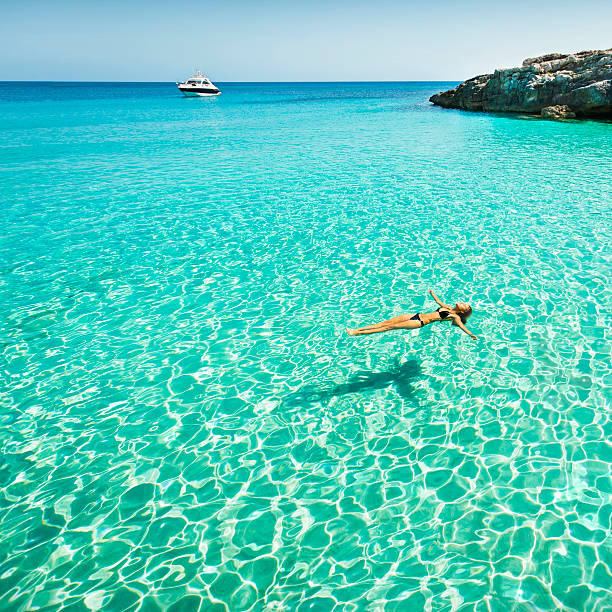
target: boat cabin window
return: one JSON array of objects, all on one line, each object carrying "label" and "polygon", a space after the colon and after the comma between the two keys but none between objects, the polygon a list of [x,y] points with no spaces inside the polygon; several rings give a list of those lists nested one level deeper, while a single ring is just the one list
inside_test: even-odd
[{"label": "boat cabin window", "polygon": [[212,84],[208,79],[204,78],[205,79],[190,79],[186,81],[187,86],[188,85],[196,86],[207,85],[212,85]]}]

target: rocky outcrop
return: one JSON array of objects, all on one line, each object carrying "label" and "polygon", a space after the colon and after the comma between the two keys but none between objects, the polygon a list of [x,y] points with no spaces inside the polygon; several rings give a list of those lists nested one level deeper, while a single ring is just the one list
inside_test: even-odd
[{"label": "rocky outcrop", "polygon": [[429,101],[442,107],[477,111],[539,113],[544,117],[556,119],[578,117],[612,118],[612,49],[596,51],[587,51],[566,55],[557,53],[526,59],[521,67],[497,70],[492,74],[477,76],[462,83],[455,88],[432,96]]},{"label": "rocky outcrop", "polygon": [[542,108],[541,113],[542,118],[549,119],[557,120],[566,119],[571,119],[576,117],[575,113],[569,106],[565,105],[555,105],[553,106],[549,106]]}]

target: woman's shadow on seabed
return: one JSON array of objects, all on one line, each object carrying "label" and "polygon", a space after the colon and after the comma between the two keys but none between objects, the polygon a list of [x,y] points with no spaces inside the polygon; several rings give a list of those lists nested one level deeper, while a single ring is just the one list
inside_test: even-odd
[{"label": "woman's shadow on seabed", "polygon": [[325,403],[333,398],[353,393],[365,393],[393,386],[398,395],[403,399],[415,403],[417,393],[411,381],[420,378],[423,373],[419,362],[414,359],[401,363],[399,358],[389,370],[380,372],[366,371],[360,371],[349,378],[346,382],[327,386],[318,387],[314,385],[307,385],[286,397],[284,401],[286,405],[294,407],[307,406],[317,403]]}]

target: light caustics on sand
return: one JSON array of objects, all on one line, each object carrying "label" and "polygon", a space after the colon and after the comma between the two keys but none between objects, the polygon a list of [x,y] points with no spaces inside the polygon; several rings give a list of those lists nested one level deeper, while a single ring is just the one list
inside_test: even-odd
[{"label": "light caustics on sand", "polygon": [[[0,198],[0,333],[1,349],[0,474],[0,609],[207,610],[603,610],[611,598],[610,365],[610,233],[612,125],[592,122],[563,124],[439,110],[424,102],[445,84],[223,86],[224,95],[212,100],[182,99],[173,86],[0,87]],[[388,318],[413,307],[423,310],[427,287],[474,305],[470,327],[481,339],[479,343],[435,325],[419,331],[352,339],[343,334],[344,326]]]}]

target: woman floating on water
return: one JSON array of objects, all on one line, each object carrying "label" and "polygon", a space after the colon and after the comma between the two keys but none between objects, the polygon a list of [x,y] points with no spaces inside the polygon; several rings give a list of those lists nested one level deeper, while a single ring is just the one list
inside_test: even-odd
[{"label": "woman floating on water", "polygon": [[352,336],[380,333],[393,330],[402,329],[417,329],[423,327],[428,324],[439,321],[450,321],[473,339],[475,340],[478,338],[465,327],[465,323],[472,313],[472,308],[468,303],[459,302],[453,307],[444,303],[434,294],[432,290],[428,290],[431,297],[441,306],[435,312],[400,315],[389,320],[379,323],[355,329],[346,329],[347,333]]}]

